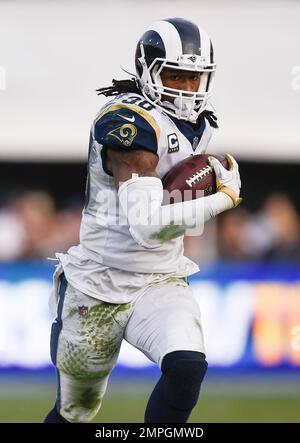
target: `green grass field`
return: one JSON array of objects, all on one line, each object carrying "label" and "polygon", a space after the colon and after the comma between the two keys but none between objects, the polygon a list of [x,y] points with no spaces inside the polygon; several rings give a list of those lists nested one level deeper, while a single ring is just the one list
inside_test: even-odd
[{"label": "green grass field", "polygon": [[[292,381],[278,383],[277,381],[257,380],[240,381],[233,382],[213,380],[209,382],[203,387],[201,399],[191,415],[190,422],[198,423],[215,422],[300,422],[300,389],[299,384]],[[46,414],[52,407],[54,400],[55,385],[51,383],[25,384],[20,382],[16,384],[0,382],[0,422],[14,423],[31,422],[42,422]],[[94,421],[100,423],[110,423],[143,422],[143,415],[148,397],[155,382],[149,383],[149,381],[134,383],[114,381],[110,385],[101,410]]]}]

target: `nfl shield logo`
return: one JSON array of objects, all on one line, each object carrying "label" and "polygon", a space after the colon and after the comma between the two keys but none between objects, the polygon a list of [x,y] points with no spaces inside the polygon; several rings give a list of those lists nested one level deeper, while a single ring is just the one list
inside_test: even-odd
[{"label": "nfl shield logo", "polygon": [[199,143],[199,139],[198,137],[194,137],[193,139],[192,146],[193,150],[195,151]]},{"label": "nfl shield logo", "polygon": [[78,307],[78,312],[80,316],[86,316],[88,313],[88,307],[83,305]]},{"label": "nfl shield logo", "polygon": [[193,55],[189,57],[188,56],[189,60],[190,60],[194,63],[196,61],[197,57],[194,55]]}]

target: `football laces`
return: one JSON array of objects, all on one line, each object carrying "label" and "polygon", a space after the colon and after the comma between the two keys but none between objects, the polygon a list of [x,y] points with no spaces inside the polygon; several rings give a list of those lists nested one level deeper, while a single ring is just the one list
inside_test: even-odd
[{"label": "football laces", "polygon": [[211,166],[207,166],[201,169],[192,176],[185,180],[186,184],[190,187],[192,188],[193,186],[194,185],[204,177],[208,175],[212,172],[212,168]]}]

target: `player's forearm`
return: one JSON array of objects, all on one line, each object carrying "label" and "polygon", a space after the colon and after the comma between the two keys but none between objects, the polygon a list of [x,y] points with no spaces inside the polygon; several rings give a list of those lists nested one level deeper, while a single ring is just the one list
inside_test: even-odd
[{"label": "player's forearm", "polygon": [[232,200],[228,195],[223,192],[216,192],[218,193],[203,198],[204,202],[204,221],[205,223],[211,219],[212,218],[223,212],[232,208],[233,204]]},{"label": "player's forearm", "polygon": [[185,234],[193,235],[202,233],[204,223],[220,213],[232,207],[232,201],[230,197],[223,193],[218,193],[211,196],[162,206],[163,194],[162,182],[158,178],[133,176],[132,178],[121,185],[118,192],[119,196],[120,204],[127,218],[131,233],[133,237],[138,243],[147,248],[154,248],[159,246],[163,242]]}]

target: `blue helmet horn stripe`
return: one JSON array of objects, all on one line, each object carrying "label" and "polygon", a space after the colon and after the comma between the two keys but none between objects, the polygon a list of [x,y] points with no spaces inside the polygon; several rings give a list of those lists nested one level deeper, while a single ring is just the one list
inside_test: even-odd
[{"label": "blue helmet horn stripe", "polygon": [[190,54],[201,55],[200,53],[201,43],[201,39],[199,29],[194,23],[185,20],[180,18],[175,18],[171,19],[167,19],[165,20],[173,25],[177,30],[181,40],[182,44],[182,48],[183,54]]}]

